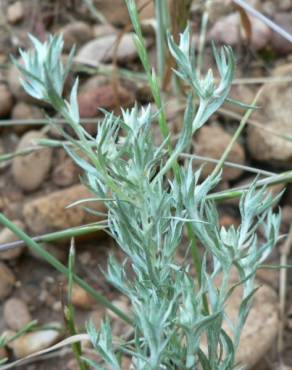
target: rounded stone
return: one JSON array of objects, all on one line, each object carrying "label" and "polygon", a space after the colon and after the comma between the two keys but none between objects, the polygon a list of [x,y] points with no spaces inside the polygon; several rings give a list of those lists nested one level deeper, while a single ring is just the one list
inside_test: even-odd
[{"label": "rounded stone", "polygon": [[[21,77],[21,74],[16,65],[12,64],[8,72],[8,82],[9,88],[12,94],[16,99],[29,102],[36,101],[28,95],[23,88],[20,81]],[[21,62],[21,59],[17,61]]]},{"label": "rounded stone", "polygon": [[[199,131],[195,139],[195,154],[206,157],[219,160],[230,142],[232,138],[232,136],[219,126],[203,126]],[[235,143],[232,148],[227,159],[228,161],[243,165],[245,162],[245,153],[243,147],[239,143]],[[225,166],[223,172],[223,180],[225,181],[234,180],[242,174],[243,170],[239,168]],[[205,162],[199,161],[195,161],[195,165],[199,166],[203,163],[205,164],[202,170],[202,176],[206,177],[210,175],[216,164]]]},{"label": "rounded stone", "polygon": [[[137,51],[134,40],[134,33],[125,33],[119,40],[118,35],[114,34],[109,34],[92,40],[82,46],[77,54],[76,59],[77,62],[83,63],[94,66],[101,62],[109,62],[116,58],[117,62],[124,62],[135,59],[137,56]],[[148,44],[148,41],[145,42]]]},{"label": "rounded stone", "polygon": [[69,52],[72,48],[74,46],[79,47],[90,40],[93,36],[93,30],[91,26],[89,24],[82,21],[75,21],[66,25],[59,30],[59,33],[63,35],[64,45],[64,50],[65,52]]},{"label": "rounded stone", "polygon": [[[44,119],[44,114],[43,109],[33,104],[29,104],[21,101],[15,104],[12,110],[11,114],[11,118],[15,120],[33,120]],[[15,132],[19,135],[20,135],[32,128],[32,125],[28,124],[23,124],[21,125],[15,125],[13,128]]]},{"label": "rounded stone", "polygon": [[[41,186],[47,175],[50,169],[52,161],[52,148],[43,148],[40,150],[34,151],[27,155],[14,157],[12,164],[12,171],[13,177],[16,183],[22,190],[27,191],[32,191],[37,189]],[[29,148],[33,148],[36,144],[36,141],[47,137],[41,131],[30,131],[23,135],[15,151],[21,151]]]},{"label": "rounded stone", "polygon": [[23,19],[24,15],[24,11],[23,2],[21,1],[16,1],[8,7],[7,12],[7,18],[10,24],[15,24],[19,22]]},{"label": "rounded stone", "polygon": [[[279,323],[278,306],[278,297],[274,290],[268,285],[261,282],[260,287],[255,294],[252,301],[252,305],[247,319],[241,334],[240,343],[236,353],[236,362],[246,369],[253,369],[256,364],[262,359],[273,345],[277,335]],[[225,304],[225,310],[228,321],[225,319],[223,323],[223,328],[232,340],[233,334],[231,324],[236,324],[238,320],[239,311],[243,295],[243,289],[240,284],[233,292]],[[230,288],[235,284],[239,283],[238,273],[234,270],[231,273]],[[222,280],[222,274],[216,280],[216,286],[220,287]],[[206,339],[204,338],[202,342],[202,349],[207,352]],[[256,282],[256,286],[260,285]]]},{"label": "rounded stone", "polygon": [[[7,249],[9,250],[0,251],[0,259],[5,260],[9,260],[17,258],[23,253],[24,247],[15,247],[17,248]],[[19,239],[11,230],[7,228],[3,228],[0,232],[0,245],[5,244],[12,243],[19,240]],[[24,230],[25,226],[24,226],[23,222],[22,222],[18,220],[14,220],[13,222],[16,226],[22,230]]]},{"label": "rounded stone", "polygon": [[32,321],[32,319],[27,306],[25,302],[20,299],[16,298],[10,298],[5,302],[4,307],[4,318],[6,323],[10,329],[17,331],[21,330],[27,324]]},{"label": "rounded stone", "polygon": [[[237,353],[236,360],[242,364],[246,364],[248,369],[253,368],[256,364],[267,352],[273,345],[273,344],[278,332],[279,319],[278,314],[278,300],[275,291],[267,285],[262,285],[255,295],[252,308],[242,334],[239,348]],[[230,303],[227,309],[227,313],[230,319],[235,319],[242,299],[240,290],[237,290],[231,304]]]},{"label": "rounded stone", "polygon": [[114,111],[118,115],[120,112],[120,107],[117,103],[117,98],[123,108],[131,106],[134,102],[134,94],[129,90],[125,88],[120,86],[116,91],[110,83],[106,85],[98,86],[92,88],[85,91],[84,92],[84,88],[80,93],[78,97],[79,108],[80,116],[83,118],[92,118],[96,117],[100,114],[99,109],[102,108],[106,109],[110,111]]},{"label": "rounded stone", "polygon": [[[208,39],[219,43],[226,44],[233,46],[238,45],[242,39],[247,37],[243,29],[242,31],[240,15],[239,13],[232,13],[228,15],[219,19],[213,26],[208,34]],[[271,31],[267,25],[263,22],[257,18],[247,15],[252,25],[252,31],[250,39],[248,41],[252,48],[258,50],[266,47],[270,40],[271,36]]]},{"label": "rounded stone", "polygon": [[292,141],[285,139],[285,135],[292,135],[292,126],[291,122],[292,112],[292,107],[291,103],[292,95],[292,87],[290,83],[285,81],[285,77],[292,76],[292,64],[287,64],[277,68],[274,72],[274,77],[279,78],[283,78],[283,81],[273,85],[272,89],[269,83],[265,85],[261,96],[258,105],[265,108],[253,113],[253,120],[257,121],[257,126],[249,125],[247,133],[247,141],[250,154],[255,160],[266,162],[271,165],[290,169],[292,164]]},{"label": "rounded stone", "polygon": [[14,285],[16,281],[16,279],[11,269],[7,266],[4,263],[0,262],[0,301],[2,301],[9,296],[12,291]]},{"label": "rounded stone", "polygon": [[[119,25],[127,25],[130,23],[130,19],[128,10],[126,4],[124,0],[106,0],[108,1],[100,0],[94,0],[94,4],[97,9],[101,12],[110,24]],[[144,19],[153,18],[155,13],[154,4],[151,2],[144,3],[146,2],[142,0],[136,0],[137,7],[142,9],[139,15],[140,19]]]},{"label": "rounded stone", "polygon": [[76,164],[71,157],[68,156],[65,151],[61,149],[56,151],[55,150],[56,164],[53,169],[52,174],[52,180],[55,185],[61,187],[67,187],[77,183],[80,175],[81,170]]},{"label": "rounded stone", "polygon": [[[92,193],[83,185],[78,184],[62,190],[56,191],[30,200],[23,206],[23,217],[26,224],[33,233],[37,234],[41,234],[83,225],[92,222],[97,221],[98,217],[88,212],[79,206],[67,208],[70,204],[83,199],[92,198]],[[105,208],[103,203],[99,201],[87,203],[87,206],[92,209],[100,212],[104,212]]]},{"label": "rounded stone", "polygon": [[82,309],[89,309],[94,305],[95,301],[91,295],[81,287],[79,285],[75,284],[73,285],[72,294],[72,301],[73,305]]},{"label": "rounded stone", "polygon": [[55,323],[51,323],[47,326],[55,326],[57,330],[53,329],[50,329],[37,331],[26,334],[9,343],[9,347],[12,348],[15,358],[22,358],[39,351],[47,348],[56,343],[61,336],[60,333],[60,325]]},{"label": "rounded stone", "polygon": [[6,84],[2,83],[0,83],[0,118],[9,116],[13,106],[13,97],[9,89]]}]

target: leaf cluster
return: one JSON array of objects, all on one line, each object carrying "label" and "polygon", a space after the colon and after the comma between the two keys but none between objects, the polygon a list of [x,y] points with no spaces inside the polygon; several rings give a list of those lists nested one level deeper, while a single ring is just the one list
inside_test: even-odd
[{"label": "leaf cluster", "polygon": [[[231,49],[225,46],[219,53],[214,47],[214,54],[220,79],[217,86],[211,69],[204,78],[197,74],[195,55],[190,39],[190,28],[182,34],[178,45],[170,35],[168,41],[169,49],[177,64],[176,75],[189,86],[189,94],[180,137],[174,146],[166,129],[164,142],[159,146],[154,145],[153,124],[157,117],[150,107],[140,109],[136,106],[117,117],[112,113],[104,112],[104,118],[97,128],[97,134],[94,138],[86,132],[80,123],[77,95],[78,81],[74,84],[68,101],[61,96],[71,61],[65,68],[61,62],[62,37],[51,37],[44,45],[32,37],[34,49],[28,52],[21,51],[24,64],[19,67],[23,74],[23,87],[31,96],[49,102],[68,122],[76,133],[74,138],[63,132],[72,145],[64,145],[68,153],[84,171],[86,183],[98,200],[104,202],[108,211],[108,227],[110,233],[126,256],[122,264],[111,254],[106,273],[109,282],[131,300],[134,334],[129,341],[114,341],[109,320],[104,321],[99,331],[89,322],[88,330],[94,346],[109,369],[121,370],[121,356],[131,356],[133,368],[137,370],[180,369],[226,370],[235,368],[235,356],[256,288],[255,283],[256,271],[271,252],[278,239],[279,216],[271,211],[277,199],[266,193],[264,188],[258,191],[254,183],[240,201],[241,225],[221,228],[215,202],[205,198],[220,181],[221,173],[212,174],[202,182],[200,178],[201,169],[195,169],[191,160],[176,168],[176,176],[172,179],[171,172],[177,165],[178,156],[189,147],[193,135],[227,99],[235,69],[235,62]],[[203,256],[196,280],[192,275],[187,251],[185,262],[179,263],[176,259],[176,252],[181,245],[185,229],[191,230],[203,247]],[[140,56],[148,74],[157,101],[161,104],[157,77],[151,73],[134,0],[127,1],[136,33],[136,42]],[[238,285],[242,285],[242,300],[235,323],[228,318],[226,306]],[[230,285],[233,269],[238,271],[239,281],[237,285]],[[261,227],[264,231],[264,241],[258,240],[257,231]],[[100,364],[86,360],[97,369],[105,369]],[[196,108],[193,103],[195,95],[200,101]]]}]

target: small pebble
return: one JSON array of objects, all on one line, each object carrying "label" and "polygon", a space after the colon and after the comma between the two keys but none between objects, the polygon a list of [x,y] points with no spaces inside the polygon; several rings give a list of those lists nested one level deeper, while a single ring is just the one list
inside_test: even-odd
[{"label": "small pebble", "polygon": [[130,90],[125,88],[121,86],[115,90],[111,84],[106,84],[108,85],[97,86],[87,90],[86,91],[82,90],[78,95],[78,99],[80,114],[81,118],[92,118],[97,117],[100,113],[97,109],[102,108],[112,111],[113,109],[118,115],[120,112],[120,106],[117,107],[117,97],[124,108],[132,105],[134,101],[134,95]]},{"label": "small pebble", "polygon": [[59,30],[59,33],[63,35],[64,45],[64,51],[69,53],[73,46],[78,47],[84,44],[94,37],[92,28],[88,23],[81,21],[76,21],[71,23],[67,24]]},{"label": "small pebble", "polygon": [[131,359],[127,357],[123,357],[122,364],[122,370],[130,370],[135,368],[133,367]]},{"label": "small pebble", "polygon": [[[60,339],[61,335],[59,330],[48,329],[29,333],[22,336],[18,338],[9,344],[9,347],[12,348],[15,358],[22,358],[31,354],[47,348],[56,343]],[[47,326],[54,326],[58,329],[60,329],[60,325],[55,323],[51,323]]]},{"label": "small pebble", "polygon": [[6,117],[9,115],[13,107],[13,97],[9,89],[6,84],[2,83],[0,83],[0,103],[1,101],[0,108],[0,116],[1,118]]},{"label": "small pebble", "polygon": [[[205,125],[201,128],[196,136],[195,141],[195,154],[202,156],[211,158],[219,160],[224,152],[225,149],[230,142],[232,138],[232,136],[222,128],[222,125],[210,126]],[[243,165],[245,162],[245,152],[243,147],[240,143],[236,142],[233,146],[230,152],[227,160],[231,162],[237,163]],[[239,168],[227,167],[227,165],[224,169],[222,176],[224,181],[233,180],[237,178],[242,174],[243,170]],[[202,177],[205,178],[210,175],[213,170],[215,166],[213,163],[206,163],[202,169]],[[202,165],[202,161],[196,161],[197,168]]]},{"label": "small pebble", "polygon": [[[23,208],[23,216],[26,224],[33,233],[40,234],[50,231],[62,230],[68,228],[82,225],[88,223],[97,221],[97,217],[85,211],[85,210],[78,206],[69,208],[65,208],[78,200],[92,197],[92,193],[83,185],[78,184],[65,189],[49,193],[39,197],[37,197],[27,201]],[[105,211],[104,205],[100,202],[93,202],[88,204],[88,207],[101,212]],[[96,234],[92,234],[91,237],[96,236]]]},{"label": "small pebble", "polygon": [[14,24],[18,23],[19,22],[23,19],[24,15],[24,11],[23,4],[21,1],[17,1],[9,6],[7,10],[7,19],[9,23]]},{"label": "small pebble", "polygon": [[[11,118],[17,120],[29,120],[44,119],[45,115],[43,109],[33,104],[25,103],[27,102],[20,101],[15,104],[12,110],[11,114]],[[22,135],[22,134],[30,129],[32,129],[32,125],[26,124],[23,124],[19,125],[15,125],[13,128],[17,135]]]},{"label": "small pebble", "polygon": [[[83,45],[77,54],[76,58],[79,62],[83,62],[93,66],[98,64],[100,62],[110,62],[116,57],[118,62],[124,62],[132,60],[137,57],[137,51],[133,36],[135,35],[132,33],[124,33],[121,39],[117,39],[118,36],[114,34],[108,34],[104,36],[94,39]],[[118,47],[116,51],[116,46],[117,40],[119,41]],[[149,45],[149,40],[146,40],[146,45]]]},{"label": "small pebble", "polygon": [[62,187],[67,187],[73,185],[73,184],[78,182],[78,177],[80,173],[80,169],[79,168],[71,158],[62,150],[63,151],[58,152],[57,163],[52,172],[52,180],[55,185]]},{"label": "small pebble", "polygon": [[[39,150],[33,152],[25,156],[20,156],[14,157],[12,164],[12,173],[15,181],[20,188],[25,191],[32,191],[37,189],[41,186],[47,175],[50,169],[52,161],[52,148],[46,148]],[[42,139],[46,138],[46,135],[39,131],[32,130],[24,134],[18,144],[16,151],[24,150],[35,146],[38,139]]]},{"label": "small pebble", "polygon": [[20,299],[16,298],[10,298],[5,302],[4,307],[4,318],[6,323],[9,327],[11,329],[17,331],[21,330],[27,324],[32,321],[32,319],[27,306],[25,302]]},{"label": "small pebble", "polygon": [[[19,247],[18,247],[10,249],[4,251],[0,251],[0,259],[5,260],[9,260],[17,258],[22,254],[24,250],[23,246]],[[0,245],[2,244],[11,243],[16,241],[20,239],[9,229],[5,228],[0,231]],[[25,226],[24,226],[23,222],[22,222],[18,220],[14,220],[13,222],[16,226],[22,230],[24,230]]]},{"label": "small pebble", "polygon": [[[265,130],[259,127],[249,125],[247,131],[247,146],[250,157],[259,162],[265,162],[270,166],[274,166],[274,168],[291,169],[292,147],[292,142],[279,135],[292,135],[291,119],[292,111],[291,99],[292,93],[292,85],[288,82],[288,78],[292,76],[292,63],[288,64],[283,64],[275,69],[274,68],[273,77],[278,78],[282,78],[283,82],[275,84],[271,90],[270,84],[265,85],[257,105],[266,108],[255,111],[253,117]],[[268,130],[275,131],[278,135],[272,134]]]},{"label": "small pebble", "polygon": [[0,262],[0,301],[2,301],[9,296],[12,291],[13,287],[15,283],[16,279],[11,269],[2,262]]},{"label": "small pebble", "polygon": [[[232,13],[220,19],[213,26],[208,34],[208,39],[215,41],[219,43],[226,44],[233,46],[238,45],[242,39],[246,36],[244,32],[239,32],[242,31],[240,16],[238,13]],[[251,23],[252,27],[251,39],[247,41],[253,49],[258,50],[264,48],[269,43],[271,36],[271,31],[267,25],[257,18],[247,15]]]},{"label": "small pebble", "polygon": [[[8,86],[13,96],[18,100],[22,101],[27,102],[30,104],[35,104],[38,106],[44,107],[44,106],[48,107],[48,103],[45,103],[44,101],[36,99],[30,96],[24,89],[21,83],[21,73],[18,68],[15,64],[11,63],[10,67],[7,74],[7,80]],[[16,61],[22,65],[23,65],[23,62],[21,58],[20,58]],[[27,32],[26,34],[26,39],[27,37]]]},{"label": "small pebble", "polygon": [[73,305],[82,309],[88,309],[92,307],[94,305],[95,301],[89,293],[88,293],[82,288],[78,285],[76,283],[73,287],[72,292],[72,301]]},{"label": "small pebble", "polygon": [[61,312],[62,308],[62,302],[60,301],[55,301],[52,306],[53,311],[57,312]]}]

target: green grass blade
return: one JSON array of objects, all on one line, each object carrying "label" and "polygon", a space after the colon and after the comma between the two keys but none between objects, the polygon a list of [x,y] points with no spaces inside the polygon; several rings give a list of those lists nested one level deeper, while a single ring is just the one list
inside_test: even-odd
[{"label": "green grass blade", "polygon": [[[66,240],[73,237],[78,237],[90,234],[99,231],[106,230],[106,226],[103,221],[99,223],[96,223],[68,229],[54,232],[33,237],[30,238],[36,242],[44,243],[48,243],[56,241]],[[0,251],[25,245],[25,242],[23,240],[19,240],[19,241],[3,244],[0,245]]]},{"label": "green grass blade", "polygon": [[[244,115],[239,125],[230,142],[226,148],[223,154],[212,173],[212,176],[216,177],[223,167],[224,163],[226,160],[235,143],[239,137],[242,132],[244,128],[254,109],[255,108],[249,108]],[[259,98],[262,91],[262,89],[260,89],[256,95],[252,103],[252,106],[256,106],[255,105]]]},{"label": "green grass blade", "polygon": [[[69,277],[69,269],[43,248],[12,222],[7,218],[4,214],[0,213],[0,223],[11,230],[12,232],[25,242],[26,245],[33,250],[44,259],[58,271]],[[123,312],[115,306],[104,296],[98,292],[93,288],[86,282],[81,278],[74,274],[74,282],[76,283],[94,298],[98,302],[102,304],[106,307],[112,311],[124,321],[132,325],[131,319]]]}]

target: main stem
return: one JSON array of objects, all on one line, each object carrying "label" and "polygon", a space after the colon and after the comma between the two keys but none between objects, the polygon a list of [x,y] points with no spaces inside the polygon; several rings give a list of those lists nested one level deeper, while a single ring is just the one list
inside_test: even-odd
[{"label": "main stem", "polygon": [[[155,5],[157,24],[157,53],[158,67],[160,78],[160,83],[164,80],[165,72],[166,59],[165,52],[165,36],[166,32],[165,25],[166,9],[167,5],[165,0],[156,0]],[[196,236],[192,229],[190,225],[188,225],[187,228],[189,238],[191,242],[191,251],[194,264],[197,273],[197,277],[199,286],[201,286],[201,270],[202,262],[199,249],[197,243]],[[166,138],[169,131],[166,121],[165,111],[162,108],[161,96],[158,97],[160,98],[155,100],[160,110],[160,126],[163,136]],[[175,157],[171,166],[176,179],[180,184],[181,180],[181,170],[179,166],[176,158]],[[204,309],[205,313],[208,314],[208,302],[205,294],[203,298]],[[170,155],[173,153],[173,149],[170,141],[169,140],[168,147]]]},{"label": "main stem", "polygon": [[156,0],[155,3],[155,9],[157,24],[156,30],[157,42],[157,54],[158,70],[160,78],[160,86],[162,86],[162,82],[164,81],[165,71],[166,62],[165,43],[165,36],[166,32],[165,27],[165,19],[164,14],[165,4],[165,0]]}]

